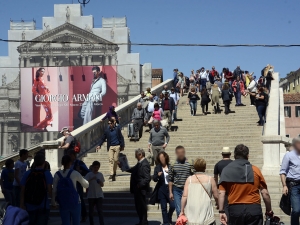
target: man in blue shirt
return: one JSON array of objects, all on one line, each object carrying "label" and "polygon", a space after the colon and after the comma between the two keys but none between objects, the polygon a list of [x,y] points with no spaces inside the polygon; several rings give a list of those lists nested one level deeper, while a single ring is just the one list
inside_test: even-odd
[{"label": "man in blue shirt", "polygon": [[109,153],[110,173],[110,177],[108,178],[112,180],[113,181],[117,180],[116,179],[116,173],[118,158],[120,151],[124,150],[125,145],[124,142],[124,138],[119,127],[115,127],[115,126],[112,120],[109,120],[108,125],[109,125],[107,129],[105,131],[97,147],[97,150],[100,150],[103,143],[107,140],[107,150]]},{"label": "man in blue shirt", "polygon": [[293,139],[293,144],[294,150],[290,151],[291,152],[286,153],[283,159],[280,172],[281,180],[283,187],[283,194],[288,195],[289,193],[290,197],[291,205],[292,209],[291,216],[291,225],[299,225],[300,209],[300,138],[298,137]]},{"label": "man in blue shirt", "polygon": [[[20,207],[23,209],[27,210],[27,211],[29,215],[29,221],[30,219],[29,225],[47,225],[48,223],[50,209],[50,205],[49,196],[51,196],[52,192],[52,188],[53,178],[49,170],[44,170],[45,160],[45,156],[42,154],[37,154],[34,158],[34,162],[37,168],[30,170],[27,171],[22,178],[21,183],[21,200]],[[29,185],[30,186],[29,182],[32,182],[29,178],[31,175],[31,173],[35,173],[41,171],[45,172],[44,173],[44,177],[46,185],[46,189],[44,193],[44,199],[39,205],[27,203],[25,197],[25,190],[26,190],[28,196],[34,195],[38,195],[38,190],[32,190],[33,193],[30,193],[30,190],[28,190]],[[44,178],[39,178],[42,179]],[[34,182],[35,180],[32,181]]]}]

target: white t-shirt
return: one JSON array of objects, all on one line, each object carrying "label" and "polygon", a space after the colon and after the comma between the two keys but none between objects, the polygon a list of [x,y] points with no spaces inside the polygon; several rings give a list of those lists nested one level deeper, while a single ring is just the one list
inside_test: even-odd
[{"label": "white t-shirt", "polygon": [[166,186],[169,182],[169,173],[168,175],[169,170],[167,169],[165,170],[164,168],[163,170],[165,181]]},{"label": "white t-shirt", "polygon": [[[19,159],[15,164],[14,169],[15,167],[15,170],[19,169],[18,178],[19,176],[19,180],[21,183],[22,178],[25,173],[27,169],[28,164],[26,163],[28,162],[21,162]],[[19,186],[19,185],[16,180],[17,179],[14,179],[13,184],[13,186]]]},{"label": "white t-shirt", "polygon": [[89,181],[89,188],[87,194],[87,198],[104,198],[104,197],[103,193],[102,188],[98,182],[97,184],[97,180],[99,180],[104,183],[105,181],[103,174],[99,172],[96,174],[92,172],[89,172],[85,177],[86,180],[89,180],[93,178],[94,177],[96,177],[96,179]]}]

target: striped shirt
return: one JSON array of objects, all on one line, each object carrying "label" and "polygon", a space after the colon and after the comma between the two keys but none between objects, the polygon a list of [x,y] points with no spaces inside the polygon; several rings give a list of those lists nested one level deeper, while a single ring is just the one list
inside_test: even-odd
[{"label": "striped shirt", "polygon": [[173,182],[173,185],[179,188],[184,188],[185,183],[187,178],[192,175],[194,174],[194,170],[193,165],[188,162],[188,160],[187,160],[183,163],[177,161],[172,165],[171,165],[169,173],[169,178],[170,182]]}]

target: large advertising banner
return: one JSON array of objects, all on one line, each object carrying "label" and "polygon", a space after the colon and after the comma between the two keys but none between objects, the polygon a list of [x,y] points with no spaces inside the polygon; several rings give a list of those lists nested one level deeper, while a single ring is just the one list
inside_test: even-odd
[{"label": "large advertising banner", "polygon": [[34,68],[21,68],[21,130],[24,132],[47,131],[60,131],[62,127],[68,127],[71,131],[87,123],[106,112],[111,105],[117,106],[117,74],[115,66],[75,66],[73,67],[56,67]]}]

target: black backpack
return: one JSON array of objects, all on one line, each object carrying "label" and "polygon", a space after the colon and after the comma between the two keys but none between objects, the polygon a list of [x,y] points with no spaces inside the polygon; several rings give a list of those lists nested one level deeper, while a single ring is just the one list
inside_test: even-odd
[{"label": "black backpack", "polygon": [[34,169],[33,171],[32,169],[26,181],[25,186],[25,190],[24,197],[25,203],[26,203],[34,205],[40,205],[47,196],[47,187],[45,173],[44,175],[45,170],[38,170]]}]

